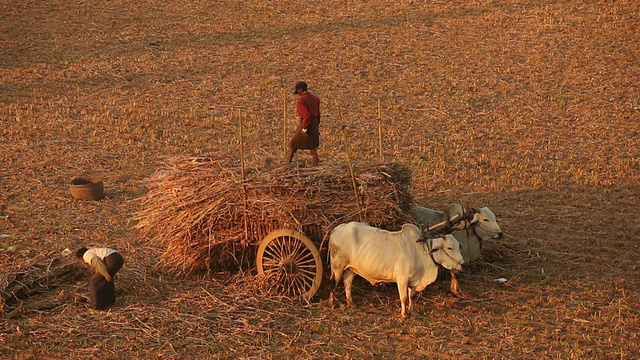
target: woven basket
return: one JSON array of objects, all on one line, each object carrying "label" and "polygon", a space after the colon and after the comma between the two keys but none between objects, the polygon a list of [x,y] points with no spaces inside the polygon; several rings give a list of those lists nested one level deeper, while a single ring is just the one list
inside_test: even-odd
[{"label": "woven basket", "polygon": [[88,178],[75,178],[72,182],[70,186],[70,191],[73,197],[80,200],[93,200],[95,201],[104,198],[104,186],[102,181],[98,178],[94,177]]}]

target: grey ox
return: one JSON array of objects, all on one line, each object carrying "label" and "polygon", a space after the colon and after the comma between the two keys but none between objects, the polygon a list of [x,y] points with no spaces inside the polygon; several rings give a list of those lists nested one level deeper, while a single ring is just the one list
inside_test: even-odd
[{"label": "grey ox", "polygon": [[[427,229],[435,224],[446,222],[447,229],[445,231],[451,233],[459,242],[462,249],[462,253],[465,263],[469,264],[476,260],[480,254],[483,241],[494,239],[499,239],[503,237],[503,233],[496,220],[495,214],[487,207],[466,209],[462,206],[452,202],[445,211],[440,211],[423,207],[418,205],[412,206],[412,212],[416,221],[423,229]],[[460,295],[461,293],[458,287],[457,280],[453,272],[452,275],[451,291],[456,295]],[[462,220],[458,223],[450,223],[446,220],[452,218],[457,214]]]},{"label": "grey ox", "polygon": [[449,270],[462,270],[463,259],[458,241],[451,235],[430,239],[424,239],[421,230],[413,224],[404,224],[401,230],[395,232],[379,229],[360,222],[352,222],[339,225],[331,232],[329,243],[329,250],[331,266],[331,290],[329,301],[333,307],[335,299],[335,291],[341,279],[343,279],[347,303],[349,307],[353,305],[351,290],[354,276],[358,274],[373,285],[380,282],[396,282],[400,297],[402,317],[406,317],[413,308],[413,295],[415,291],[421,291],[436,280],[438,273],[438,264]]},{"label": "grey ox", "polygon": [[466,264],[468,264],[474,261],[479,256],[483,241],[487,241],[493,239],[499,239],[503,237],[503,233],[496,220],[496,217],[492,210],[487,207],[466,209],[460,205],[454,203],[449,205],[445,211],[441,211],[427,208],[414,204],[412,208],[412,212],[415,219],[424,230],[429,227],[440,222],[459,214],[463,220],[456,225],[451,226],[450,231],[459,242],[464,249],[462,253]]}]

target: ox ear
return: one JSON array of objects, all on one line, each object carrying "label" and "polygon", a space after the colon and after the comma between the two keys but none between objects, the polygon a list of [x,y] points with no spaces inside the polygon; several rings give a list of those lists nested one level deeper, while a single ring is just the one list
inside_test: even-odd
[{"label": "ox ear", "polygon": [[473,213],[472,211],[473,216],[470,222],[470,224],[476,223],[476,222],[480,221],[481,217],[481,212],[476,209],[472,209]]},{"label": "ox ear", "polygon": [[463,218],[463,219],[459,221],[454,226],[450,226],[452,231],[448,232],[451,233],[454,231],[464,230],[466,228],[467,224],[467,220]]}]

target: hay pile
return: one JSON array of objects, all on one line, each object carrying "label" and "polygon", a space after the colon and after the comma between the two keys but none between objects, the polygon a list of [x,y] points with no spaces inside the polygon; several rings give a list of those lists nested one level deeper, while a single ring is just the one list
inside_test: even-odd
[{"label": "hay pile", "polygon": [[[245,166],[243,183],[243,170],[240,161],[226,158],[192,158],[173,160],[171,165],[155,173],[148,181],[148,192],[138,200],[140,205],[133,217],[136,227],[156,245],[167,247],[157,266],[174,273],[187,275],[194,271],[213,268],[252,267],[255,250],[254,246],[271,231],[280,228],[289,228],[307,233],[315,242],[321,240],[338,224],[353,220],[365,221],[388,229],[398,229],[410,219],[406,215],[413,199],[408,190],[411,180],[411,171],[398,163],[354,165],[353,177],[347,163],[328,163],[314,168],[280,167],[268,170],[262,170],[250,165]],[[357,202],[354,188],[354,181],[357,189]]]},{"label": "hay pile", "polygon": [[[68,301],[60,297],[52,298],[45,296],[35,299],[31,298],[54,289],[66,286],[84,278],[87,274],[86,268],[73,256],[62,256],[54,252],[38,253],[33,254],[29,251],[18,251],[14,252],[0,251],[0,275],[0,316],[9,318],[19,314],[23,307],[28,307],[32,309],[43,311],[62,305]],[[24,300],[29,300],[27,305],[23,305]]]}]

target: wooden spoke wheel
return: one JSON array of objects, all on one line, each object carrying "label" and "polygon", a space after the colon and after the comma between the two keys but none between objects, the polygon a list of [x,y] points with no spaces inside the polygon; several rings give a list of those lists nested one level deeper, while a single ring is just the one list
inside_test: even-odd
[{"label": "wooden spoke wheel", "polygon": [[308,237],[297,231],[289,229],[280,229],[269,233],[259,244],[256,261],[258,274],[263,276],[269,289],[275,292],[289,296],[302,296],[308,301],[314,296],[320,287],[323,271],[320,255],[318,249]]}]

